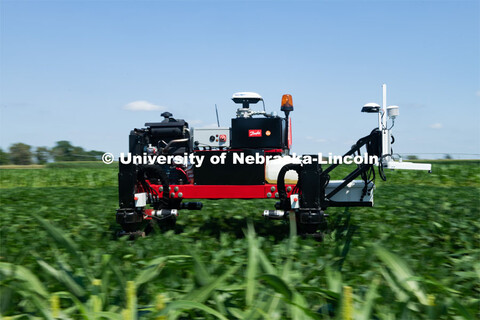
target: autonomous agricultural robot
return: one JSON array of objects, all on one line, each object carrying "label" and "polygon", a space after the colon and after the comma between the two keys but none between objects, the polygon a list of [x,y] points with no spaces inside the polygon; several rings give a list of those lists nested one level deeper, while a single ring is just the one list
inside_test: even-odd
[{"label": "autonomous agricultural robot", "polygon": [[[240,105],[229,127],[203,128],[190,128],[186,121],[174,118],[170,112],[162,113],[163,121],[146,123],[144,128],[131,130],[129,137],[129,155],[120,157],[118,178],[119,186],[119,208],[116,213],[116,220],[122,227],[122,234],[133,236],[147,234],[154,224],[167,225],[174,224],[180,210],[200,210],[203,206],[199,199],[277,199],[274,209],[263,211],[263,217],[270,219],[282,219],[295,218],[299,234],[315,234],[326,225],[326,208],[331,207],[373,207],[375,168],[381,178],[385,180],[384,169],[431,170],[431,165],[394,160],[392,148],[393,138],[391,131],[395,119],[399,113],[398,106],[386,106],[386,85],[383,85],[383,106],[370,102],[362,107],[362,112],[378,114],[378,127],[357,141],[354,146],[334,163],[328,162],[317,154],[297,157],[290,154],[292,139],[292,130],[290,114],[294,109],[291,95],[283,95],[281,106],[284,117],[264,111],[254,111],[250,106],[264,100],[259,94],[250,92],[235,93],[232,98],[233,102]],[[342,163],[353,163],[357,165],[343,180],[330,180],[330,173]],[[390,127],[387,126],[387,116],[390,120]]]}]

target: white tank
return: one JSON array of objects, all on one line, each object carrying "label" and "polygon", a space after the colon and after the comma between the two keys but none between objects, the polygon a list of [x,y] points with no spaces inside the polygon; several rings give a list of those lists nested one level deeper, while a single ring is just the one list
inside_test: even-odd
[{"label": "white tank", "polygon": [[[282,167],[287,164],[293,163],[297,164],[301,163],[300,158],[296,157],[287,156],[283,156],[282,158],[270,160],[265,167],[265,179],[268,183],[275,184],[277,183],[278,174]],[[296,171],[291,170],[286,173],[285,178],[285,184],[296,184],[298,180],[298,175]]]}]

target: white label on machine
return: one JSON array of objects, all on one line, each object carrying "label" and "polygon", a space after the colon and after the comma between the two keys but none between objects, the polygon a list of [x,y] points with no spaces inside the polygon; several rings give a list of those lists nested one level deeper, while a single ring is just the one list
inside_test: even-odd
[{"label": "white label on machine", "polygon": [[146,205],[146,193],[135,193],[134,197],[135,203],[135,207],[145,207]]},{"label": "white label on machine", "polygon": [[300,207],[299,202],[299,198],[298,194],[293,194],[290,196],[291,208],[292,209],[298,209]]}]

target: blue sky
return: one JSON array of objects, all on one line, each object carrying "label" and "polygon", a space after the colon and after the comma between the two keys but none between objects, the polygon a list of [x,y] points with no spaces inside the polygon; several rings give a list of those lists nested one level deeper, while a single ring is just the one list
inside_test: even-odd
[{"label": "blue sky", "polygon": [[235,91],[255,91],[264,97],[268,111],[279,111],[282,93],[292,93],[295,110],[292,114],[294,146],[293,151],[300,154],[317,152],[342,154],[360,137],[369,133],[376,124],[375,115],[359,113],[366,102],[381,102],[381,84],[388,84],[388,103],[401,106],[394,130],[396,140],[394,151],[403,154],[421,153],[430,158],[449,153],[461,157],[480,158],[480,7],[478,1],[159,1],[24,1],[4,0],[1,5],[0,92],[0,147],[7,149],[12,143],[22,142],[35,146],[53,146],[57,140],[68,140],[87,149],[103,150],[117,154],[128,151],[128,134],[131,129],[159,119],[161,111],[135,111],[124,109],[128,105],[157,106],[189,121],[194,128],[216,124],[214,104],[218,104],[221,126],[229,126],[237,106],[229,99]]}]

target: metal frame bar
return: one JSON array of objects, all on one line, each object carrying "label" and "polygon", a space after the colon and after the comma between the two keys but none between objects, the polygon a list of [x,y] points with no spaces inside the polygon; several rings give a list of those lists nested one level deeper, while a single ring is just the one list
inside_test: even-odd
[{"label": "metal frame bar", "polygon": [[[184,185],[170,185],[170,198],[183,199],[276,199],[276,193],[278,192],[276,184],[252,185],[199,185],[188,184]],[[150,186],[156,190],[161,190],[161,185],[150,184]],[[295,185],[286,185],[286,187],[291,187],[291,191]],[[160,196],[162,196],[163,192],[159,191]],[[292,193],[291,192],[287,192],[288,196]]]}]

